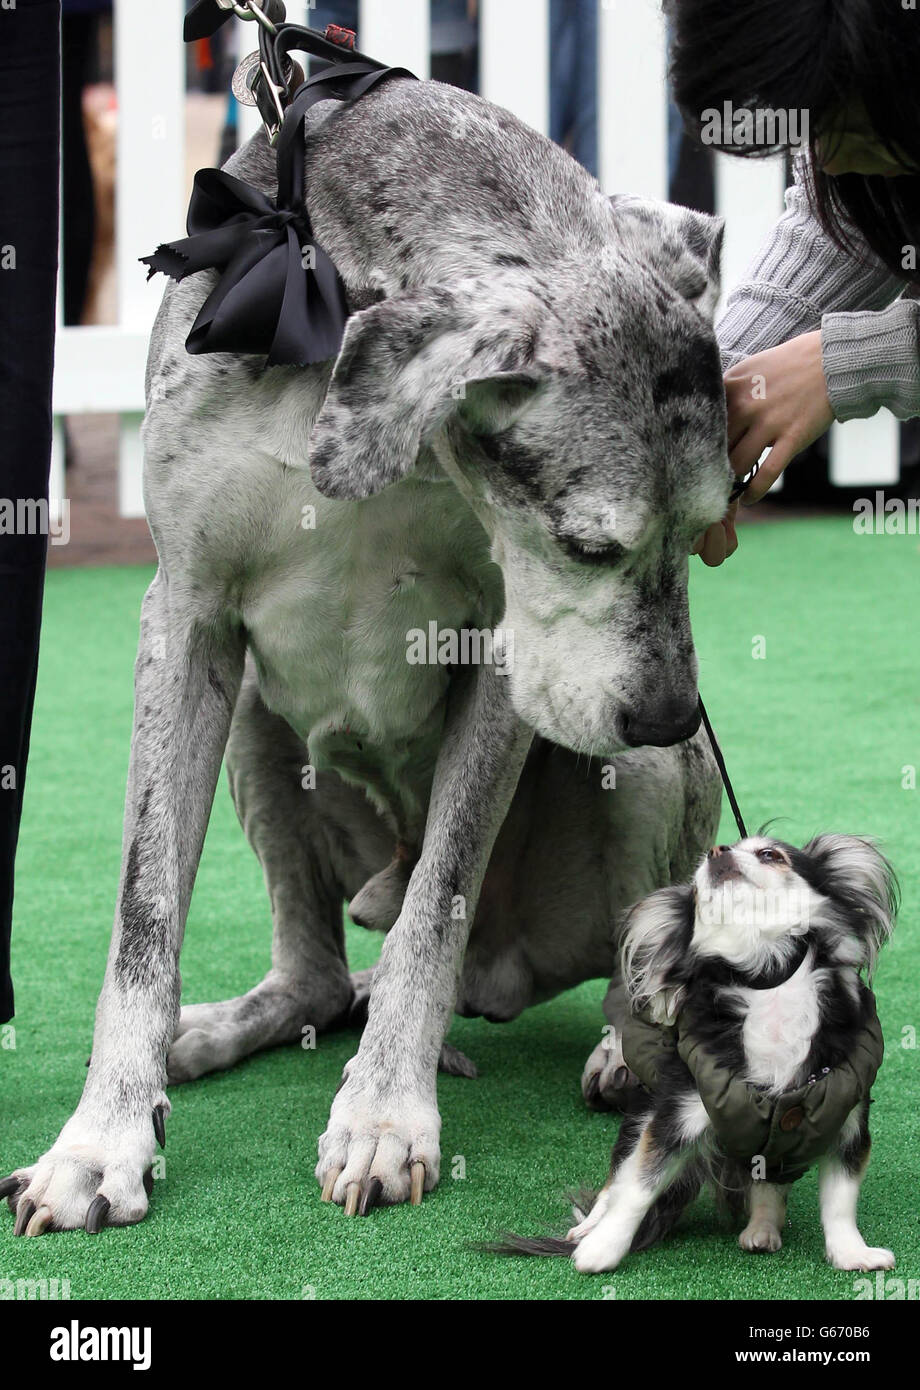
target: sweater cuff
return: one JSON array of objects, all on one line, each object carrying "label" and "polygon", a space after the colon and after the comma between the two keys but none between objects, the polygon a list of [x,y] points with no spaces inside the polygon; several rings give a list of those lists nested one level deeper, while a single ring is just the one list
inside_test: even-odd
[{"label": "sweater cuff", "polygon": [[822,340],[823,362],[831,407],[838,422],[871,416],[884,406],[901,420],[920,415],[920,308],[916,302],[902,299],[881,312],[844,312],[825,314],[822,320]]}]

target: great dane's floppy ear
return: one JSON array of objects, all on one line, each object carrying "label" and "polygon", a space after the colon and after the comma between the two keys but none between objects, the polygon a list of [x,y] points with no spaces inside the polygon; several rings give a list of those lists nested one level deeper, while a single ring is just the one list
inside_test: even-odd
[{"label": "great dane's floppy ear", "polygon": [[462,411],[470,427],[488,428],[489,417],[499,418],[509,407],[509,401],[534,388],[537,379],[533,362],[537,332],[529,296],[519,289],[502,300],[486,286],[475,283],[459,290],[438,287],[409,292],[355,314],[349,321],[327,394],[309,440],[309,463],[314,484],[324,496],[343,499],[368,498],[411,472],[422,448],[453,413]]},{"label": "great dane's floppy ear", "polygon": [[616,195],[610,198],[620,236],[630,250],[644,258],[707,318],[712,319],[720,291],[721,254],[724,236],[724,219],[710,216],[672,204],[631,195]]}]

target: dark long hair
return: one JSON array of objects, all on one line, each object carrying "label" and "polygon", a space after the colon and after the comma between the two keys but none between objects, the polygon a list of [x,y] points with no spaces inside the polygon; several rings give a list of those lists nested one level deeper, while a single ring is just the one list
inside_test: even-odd
[{"label": "dark long hair", "polygon": [[[674,94],[688,130],[699,138],[704,125],[703,112],[730,102],[734,110],[804,111],[808,113],[810,158],[809,191],[814,210],[829,235],[843,249],[854,250],[854,227],[893,273],[920,285],[920,272],[905,263],[905,251],[920,244],[920,9],[905,9],[901,0],[663,0],[672,33],[670,76]],[[840,130],[844,109],[861,102],[878,140],[897,161],[919,171],[892,179],[854,174],[831,176],[821,171],[815,158],[817,138]],[[774,154],[790,146],[746,146],[724,143],[725,152],[745,156]]]}]

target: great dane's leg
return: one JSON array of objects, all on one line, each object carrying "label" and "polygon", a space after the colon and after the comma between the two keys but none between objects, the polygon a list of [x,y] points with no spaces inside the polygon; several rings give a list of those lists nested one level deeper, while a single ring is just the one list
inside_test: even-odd
[{"label": "great dane's leg", "polygon": [[[230,734],[226,757],[231,789],[240,822],[261,863],[270,895],[273,925],[272,968],[262,982],[246,994],[227,1001],[184,1005],[168,1062],[169,1083],[192,1079],[210,1071],[227,1068],[257,1050],[299,1040],[306,1025],[321,1031],[345,1015],[355,994],[346,963],[342,905],[349,884],[360,883],[386,863],[392,850],[392,835],[359,793],[340,784],[334,773],[321,774],[317,786],[303,786],[303,770],[309,759],[303,743],[284,720],[264,707],[253,672],[247,670]],[[336,822],[349,820],[348,830]]]},{"label": "great dane's leg", "polygon": [[328,1129],[321,1139],[316,1174],[326,1197],[346,1205],[346,1211],[365,1210],[376,1201],[420,1200],[420,1181],[430,1190],[439,1179],[439,1117],[436,1099],[436,1071],[442,1041],[449,1025],[468,934],[491,849],[514,792],[532,734],[514,714],[507,693],[507,679],[489,665],[458,680],[453,690],[435,774],[422,852],[411,879],[400,916],[385,941],[373,983],[367,1026],[332,1107]]},{"label": "great dane's leg", "polygon": [[52,1148],[34,1166],[17,1171],[10,1199],[16,1203],[18,1233],[38,1234],[47,1228],[99,1227],[140,1221],[148,1208],[145,1176],[154,1155],[155,1131],[170,1108],[164,1092],[167,1053],[180,1009],[178,960],[186,915],[243,666],[243,637],[189,607],[188,590],[170,583],[161,567],[144,600],[135,677],[135,717],[127,791],[121,880],[110,952],[97,1010],[91,1060],[81,1101]]}]

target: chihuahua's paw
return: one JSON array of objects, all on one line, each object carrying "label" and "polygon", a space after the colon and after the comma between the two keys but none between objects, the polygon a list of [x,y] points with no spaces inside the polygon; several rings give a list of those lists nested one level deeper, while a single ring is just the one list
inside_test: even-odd
[{"label": "chihuahua's paw", "polygon": [[764,1222],[756,1224],[752,1223],[739,1235],[739,1244],[742,1250],[753,1253],[765,1253],[778,1251],[782,1246],[782,1239],[779,1231],[774,1224]]},{"label": "chihuahua's paw", "polygon": [[878,1270],[889,1270],[894,1268],[896,1263],[894,1254],[889,1249],[868,1247],[863,1243],[851,1245],[827,1246],[827,1258],[833,1267],[840,1270],[868,1272]]},{"label": "chihuahua's paw", "polygon": [[352,1079],[348,1076],[333,1102],[328,1127],[319,1142],[319,1160],[315,1172],[322,1187],[322,1199],[344,1206],[346,1215],[366,1214],[376,1205],[410,1202],[419,1205],[424,1192],[432,1190],[438,1182],[440,1159],[439,1139],[440,1119],[436,1106],[410,1096],[372,1099],[362,1091],[352,1087]]},{"label": "chihuahua's paw", "polygon": [[573,1262],[577,1270],[582,1273],[598,1273],[612,1271],[618,1267],[629,1250],[631,1242],[631,1237],[608,1218],[603,1219],[580,1240],[572,1256]]}]

